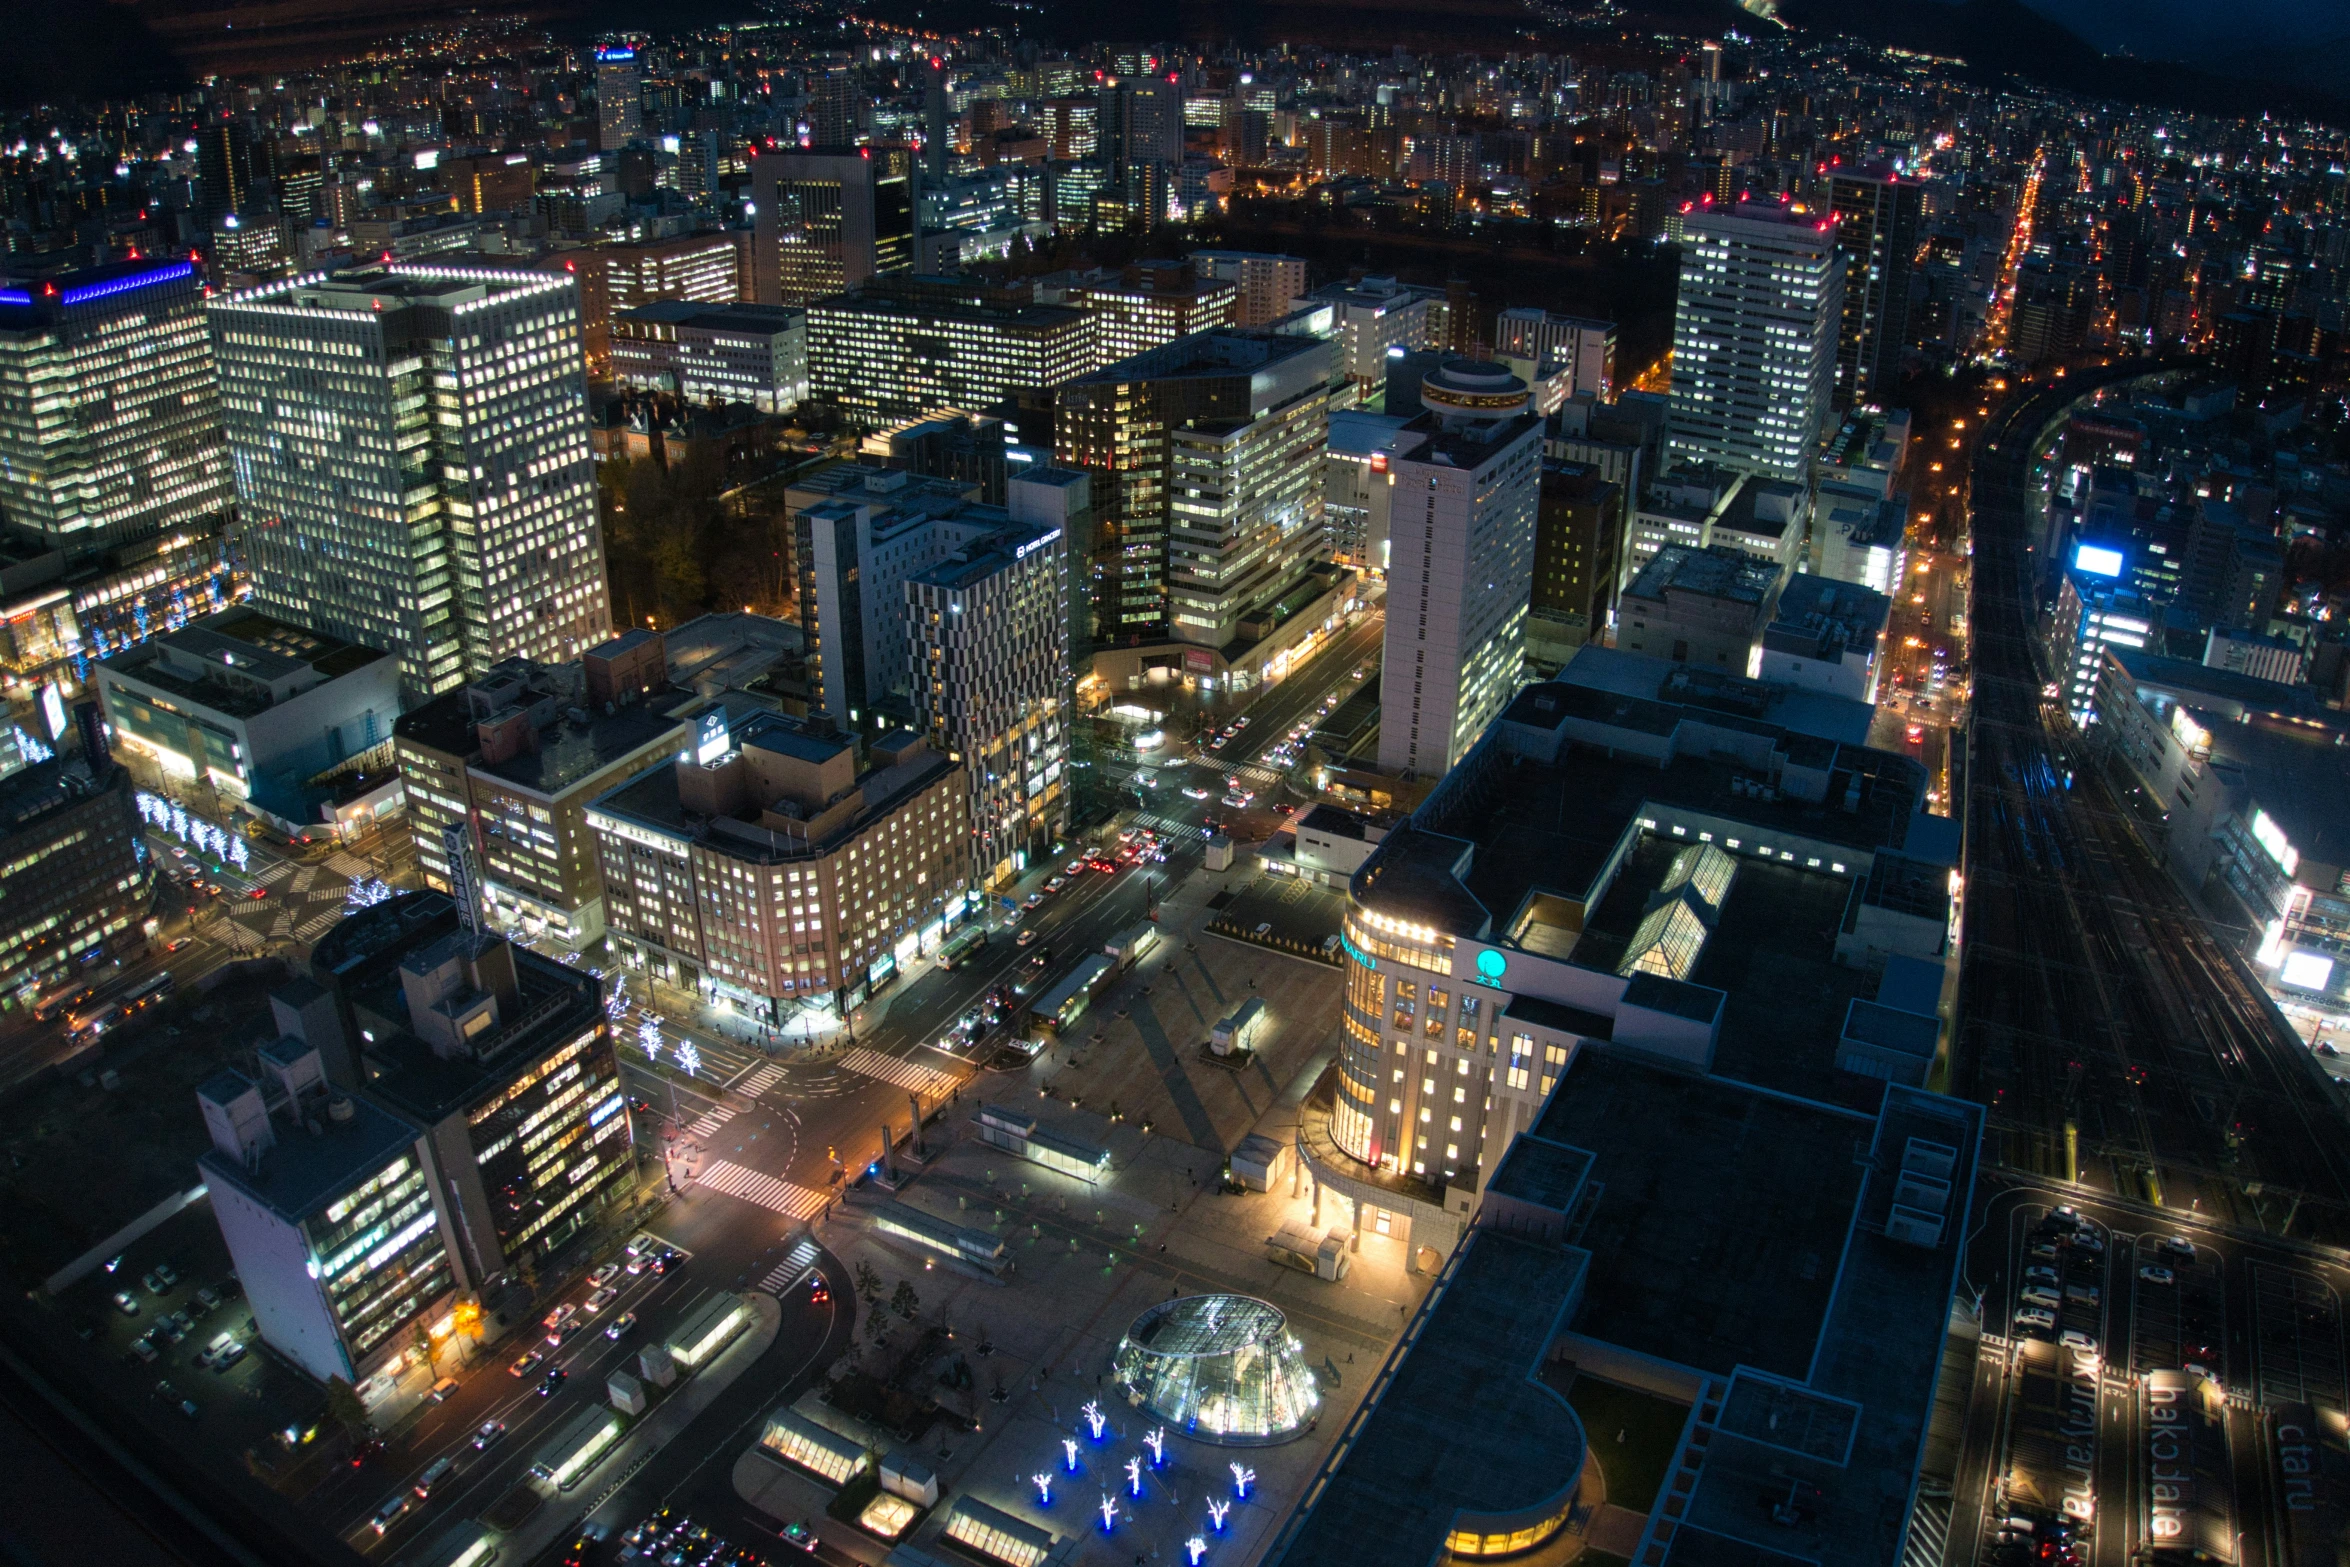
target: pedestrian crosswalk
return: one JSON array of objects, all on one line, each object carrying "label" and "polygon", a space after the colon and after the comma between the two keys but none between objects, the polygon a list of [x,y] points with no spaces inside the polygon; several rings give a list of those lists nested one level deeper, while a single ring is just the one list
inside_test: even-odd
[{"label": "pedestrian crosswalk", "polygon": [[688,1137],[697,1139],[709,1136],[734,1117],[737,1112],[732,1106],[719,1105],[711,1108],[684,1129]]},{"label": "pedestrian crosswalk", "polygon": [[347,853],[339,852],[328,857],[324,862],[326,868],[352,881],[364,881],[375,878],[377,872],[367,862]]},{"label": "pedestrian crosswalk", "polygon": [[725,1160],[714,1160],[703,1166],[696,1179],[697,1183],[795,1219],[808,1219],[823,1209],[827,1201],[825,1194]]},{"label": "pedestrian crosswalk", "polygon": [[760,1067],[739,1085],[739,1091],[753,1097],[761,1095],[783,1079],[785,1074],[782,1068],[772,1063]]},{"label": "pedestrian crosswalk", "polygon": [[861,1046],[852,1049],[843,1057],[840,1064],[850,1070],[919,1093],[932,1096],[943,1095],[957,1085],[957,1079],[950,1075],[915,1063],[883,1055]]},{"label": "pedestrian crosswalk", "polygon": [[313,943],[342,919],[344,912],[339,906],[312,916],[294,928],[293,935],[300,942]]},{"label": "pedestrian crosswalk", "polygon": [[271,862],[256,873],[250,873],[250,879],[258,884],[275,885],[284,882],[294,873],[295,866],[290,862],[280,860]]},{"label": "pedestrian crosswalk", "polygon": [[779,1297],[795,1286],[812,1271],[819,1254],[817,1245],[804,1236],[790,1251],[785,1258],[760,1281],[758,1288]]},{"label": "pedestrian crosswalk", "polygon": [[1198,824],[1183,822],[1151,813],[1137,812],[1132,817],[1133,824],[1150,830],[1167,834],[1189,836],[1197,834],[1199,830]]}]

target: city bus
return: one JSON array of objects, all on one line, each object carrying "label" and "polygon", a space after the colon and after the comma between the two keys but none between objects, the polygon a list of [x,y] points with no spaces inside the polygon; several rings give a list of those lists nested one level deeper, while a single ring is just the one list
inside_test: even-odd
[{"label": "city bus", "polygon": [[77,982],[65,985],[39,1001],[33,1010],[37,1020],[45,1022],[70,1009],[81,1006],[95,995],[95,985]]},{"label": "city bus", "polygon": [[171,994],[175,984],[173,976],[167,972],[161,972],[140,983],[120,998],[118,1003],[126,1014],[134,1013],[157,1004]]},{"label": "city bus", "polygon": [[983,926],[975,923],[943,943],[937,954],[936,963],[941,970],[950,971],[960,968],[986,945],[987,933]]}]

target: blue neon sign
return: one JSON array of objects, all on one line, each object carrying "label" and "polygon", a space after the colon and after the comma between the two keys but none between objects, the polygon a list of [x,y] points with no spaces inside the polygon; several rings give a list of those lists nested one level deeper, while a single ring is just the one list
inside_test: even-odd
[{"label": "blue neon sign", "polygon": [[1378,966],[1376,960],[1364,952],[1347,936],[1342,931],[1340,938],[1342,948],[1357,962],[1368,969],[1376,970]]},{"label": "blue neon sign", "polygon": [[193,262],[181,261],[147,269],[122,277],[66,289],[61,296],[61,304],[67,306],[115,296],[136,289],[190,277],[197,271]]},{"label": "blue neon sign", "polygon": [[1506,969],[1506,960],[1500,951],[1488,949],[1479,953],[1476,962],[1477,974],[1473,976],[1474,982],[1496,989],[1501,988]]}]

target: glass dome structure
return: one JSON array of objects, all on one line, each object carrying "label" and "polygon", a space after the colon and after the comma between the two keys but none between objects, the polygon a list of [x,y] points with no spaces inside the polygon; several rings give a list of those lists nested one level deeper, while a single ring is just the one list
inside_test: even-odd
[{"label": "glass dome structure", "polygon": [[1283,1312],[1265,1301],[1232,1293],[1182,1297],[1156,1305],[1134,1320],[1112,1359],[1112,1374],[1124,1395],[1180,1435],[1223,1445],[1272,1445],[1297,1437],[1319,1409],[1318,1388],[1300,1342],[1288,1332]]}]

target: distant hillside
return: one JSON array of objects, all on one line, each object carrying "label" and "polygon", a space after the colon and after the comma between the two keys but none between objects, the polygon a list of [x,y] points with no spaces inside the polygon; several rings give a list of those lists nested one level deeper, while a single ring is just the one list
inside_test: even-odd
[{"label": "distant hillside", "polygon": [[1937,0],[1782,0],[1779,15],[1791,25],[1811,30],[1849,34],[1875,43],[1964,59],[1978,78],[2014,77],[2063,90],[2166,107],[2225,114],[2253,114],[2272,109],[2293,110],[2328,119],[2350,118],[2350,100],[2323,85],[2336,71],[2339,54],[2309,53],[2307,71],[2287,82],[2266,70],[2243,77],[2174,64],[2103,54],[2071,31],[2016,0],[1964,0],[1954,5]]}]

